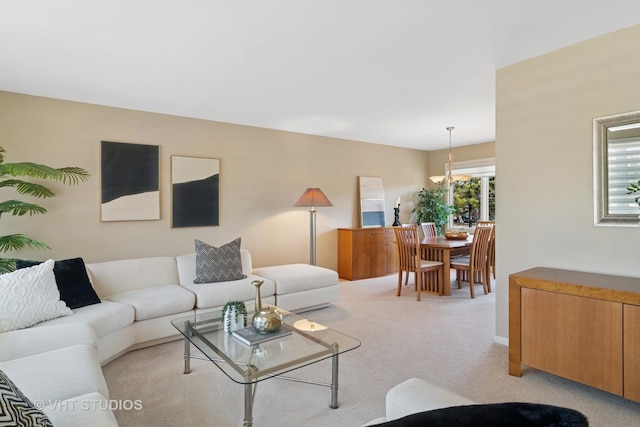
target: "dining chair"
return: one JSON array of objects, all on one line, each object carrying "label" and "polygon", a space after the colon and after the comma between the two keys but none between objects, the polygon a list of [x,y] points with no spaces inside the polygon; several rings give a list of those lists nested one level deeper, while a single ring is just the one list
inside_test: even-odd
[{"label": "dining chair", "polygon": [[436,225],[435,222],[425,222],[421,223],[421,229],[422,227],[424,237],[434,236],[438,236],[437,235]]},{"label": "dining chair", "polygon": [[488,256],[489,243],[493,230],[493,226],[488,224],[477,225],[474,233],[470,255],[469,257],[460,257],[451,260],[450,267],[456,269],[456,277],[458,288],[461,288],[462,274],[464,272],[469,283],[471,298],[475,298],[474,286],[477,280],[481,278],[481,282],[485,295],[489,290],[490,277],[488,271],[487,254]]},{"label": "dining chair", "polygon": [[[494,279],[496,279],[495,260],[495,221],[479,221],[475,224],[480,226],[487,225],[493,227],[493,231],[490,238],[489,243],[487,258],[489,277],[492,273]],[[462,281],[468,281],[466,272],[462,272]],[[477,283],[481,283],[482,279],[481,275],[476,274],[477,278],[475,279]],[[487,284],[487,289],[490,294],[491,292],[491,284],[490,280]],[[470,255],[464,255],[468,258]]]},{"label": "dining chair", "polygon": [[[399,254],[398,285],[397,296],[401,295],[403,273],[406,274],[405,279],[405,287],[408,283],[408,278],[411,272],[414,276],[415,288],[417,292],[417,300],[420,301],[421,297],[421,290],[429,293],[440,294],[441,290],[443,263],[438,261],[431,261],[422,259],[420,255],[420,242],[418,234],[417,226],[409,227],[394,227]],[[435,282],[430,280],[426,280],[425,275],[430,272],[435,272],[436,278]]]},{"label": "dining chair", "polygon": [[[420,224],[422,229],[424,237],[433,237],[437,236],[436,226],[435,222],[424,222]],[[429,249],[423,248],[421,251],[421,255],[422,259],[427,260],[433,260],[433,255]]]},{"label": "dining chair", "polygon": [[[496,279],[495,258],[495,236],[496,234],[495,221],[478,221],[477,225],[482,225],[487,224],[493,226],[493,231],[490,239],[488,253],[487,257],[487,261],[489,265],[490,272],[492,273],[494,279]],[[489,292],[491,292],[490,283],[489,284]]]}]

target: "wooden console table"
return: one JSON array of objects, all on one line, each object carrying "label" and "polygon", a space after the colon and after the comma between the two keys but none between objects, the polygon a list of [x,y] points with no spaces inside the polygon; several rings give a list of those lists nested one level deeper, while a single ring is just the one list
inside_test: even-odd
[{"label": "wooden console table", "polygon": [[509,275],[509,375],[522,376],[522,364],[640,402],[640,278],[634,278],[547,268],[535,268]]},{"label": "wooden console table", "polygon": [[395,233],[392,227],[375,227],[371,228],[338,228],[338,273],[340,278],[351,280],[356,280],[387,275],[398,271],[398,249],[394,243]]}]

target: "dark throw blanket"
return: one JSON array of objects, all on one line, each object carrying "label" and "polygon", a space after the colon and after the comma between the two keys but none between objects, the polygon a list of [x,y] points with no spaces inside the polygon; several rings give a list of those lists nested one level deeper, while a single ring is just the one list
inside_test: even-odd
[{"label": "dark throw blanket", "polygon": [[418,413],[406,416],[402,418],[384,423],[379,425],[390,427],[512,427],[540,427],[544,426],[571,427],[579,427],[588,426],[588,422],[585,416],[579,412],[571,409],[542,404],[524,403],[513,403],[486,404],[451,407]]}]

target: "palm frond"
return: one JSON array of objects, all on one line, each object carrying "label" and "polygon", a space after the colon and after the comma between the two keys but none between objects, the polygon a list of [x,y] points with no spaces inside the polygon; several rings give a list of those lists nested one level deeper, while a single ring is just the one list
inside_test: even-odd
[{"label": "palm frond", "polygon": [[0,252],[4,252],[18,250],[23,248],[28,247],[32,249],[50,249],[50,247],[44,243],[34,239],[28,237],[22,234],[14,234],[12,235],[0,236]]},{"label": "palm frond", "polygon": [[[0,146],[0,188],[13,188],[20,194],[25,194],[42,198],[51,197],[55,195],[49,188],[43,185],[22,180],[13,177],[26,177],[49,180],[56,180],[68,184],[74,185],[88,180],[90,176],[88,171],[79,167],[70,167],[54,168],[44,165],[30,162],[4,163],[4,157],[5,149]],[[34,249],[49,249],[49,246],[42,242],[28,237],[22,234],[0,236],[0,252],[14,251],[27,247]],[[24,202],[19,200],[8,200],[0,202],[0,217],[4,212],[16,216],[42,214],[48,212],[45,208],[36,204]],[[6,258],[0,258],[0,274],[12,271],[15,267],[14,259]]]},{"label": "palm frond", "polygon": [[64,174],[62,181],[63,183],[72,185],[76,185],[80,182],[84,182],[88,181],[91,176],[89,172],[83,168],[77,167],[65,167],[57,169]]},{"label": "palm frond", "polygon": [[53,168],[45,165],[28,162],[22,162],[18,163],[5,163],[0,165],[0,176],[26,176],[34,178],[49,179],[60,181],[66,184],[76,184],[80,181],[86,181],[90,176],[89,172],[82,168],[78,167],[73,167]]},{"label": "palm frond", "polygon": [[17,200],[7,200],[0,203],[0,214],[7,212],[13,215],[18,216],[22,216],[28,213],[29,215],[40,214],[46,213],[48,211],[45,208],[35,204],[24,202]]},{"label": "palm frond", "polygon": [[0,274],[8,273],[14,271],[15,269],[15,264],[16,260],[11,258],[0,258]]},{"label": "palm frond", "polygon": [[22,180],[14,179],[8,179],[6,180],[0,181],[0,187],[14,187],[19,194],[27,194],[36,197],[42,198],[53,197],[55,194],[48,188],[42,185],[28,182]]}]

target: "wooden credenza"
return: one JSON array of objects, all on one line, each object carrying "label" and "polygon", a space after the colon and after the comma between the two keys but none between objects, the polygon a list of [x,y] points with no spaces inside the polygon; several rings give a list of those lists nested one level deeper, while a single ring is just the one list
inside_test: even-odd
[{"label": "wooden credenza", "polygon": [[640,402],[640,278],[634,278],[547,268],[532,268],[509,276],[509,375],[522,376],[522,364],[547,372]]},{"label": "wooden credenza", "polygon": [[351,280],[356,280],[387,275],[398,271],[398,258],[397,249],[394,243],[395,235],[392,227],[378,227],[374,228],[338,228],[338,273],[340,278]]}]

